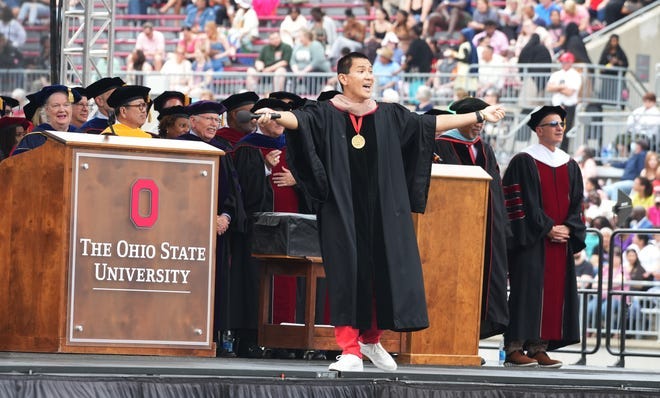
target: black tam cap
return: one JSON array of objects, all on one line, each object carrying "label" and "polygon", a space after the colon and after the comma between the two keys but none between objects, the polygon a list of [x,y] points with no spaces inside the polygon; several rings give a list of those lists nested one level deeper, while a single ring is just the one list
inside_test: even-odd
[{"label": "black tam cap", "polygon": [[250,112],[254,112],[259,109],[268,108],[275,110],[283,111],[287,111],[291,110],[291,104],[285,102],[278,99],[270,98],[265,99],[261,99],[255,103],[255,105],[251,108]]},{"label": "black tam cap", "polygon": [[452,112],[445,110],[438,109],[434,108],[433,108],[423,113],[426,115],[449,115],[453,114]]},{"label": "black tam cap", "polygon": [[269,96],[269,98],[281,100],[287,102],[291,105],[291,109],[297,109],[305,105],[306,101],[307,100],[293,93],[288,92],[284,91],[278,91],[276,92],[272,92]]},{"label": "black tam cap", "polygon": [[7,96],[0,96],[0,115],[4,115],[4,109],[7,105],[11,108],[15,108],[15,107],[19,106],[19,101],[11,97]]},{"label": "black tam cap", "polygon": [[87,86],[86,90],[89,98],[97,97],[109,90],[123,86],[126,84],[121,78],[117,77],[109,78],[111,77],[107,77],[99,80]]},{"label": "black tam cap", "polygon": [[330,100],[337,95],[342,93],[336,90],[327,90],[329,91],[325,91],[321,92],[317,98],[318,102]]},{"label": "black tam cap", "polygon": [[471,97],[467,97],[460,100],[453,102],[448,108],[448,110],[457,114],[465,114],[474,112],[482,110],[489,106],[489,104],[482,100],[477,98]]},{"label": "black tam cap", "polygon": [[71,88],[72,91],[78,93],[82,98],[83,96],[89,98],[87,94],[87,92],[86,88],[82,87],[75,87]]},{"label": "black tam cap", "polygon": [[186,107],[190,116],[194,115],[210,113],[214,113],[219,115],[223,114],[227,110],[225,106],[221,103],[213,101],[201,100],[203,101],[198,101]]},{"label": "black tam cap", "polygon": [[153,100],[153,105],[154,109],[160,113],[164,108],[164,104],[170,99],[174,98],[179,99],[184,106],[190,105],[191,101],[190,97],[181,92],[177,91],[165,91]]},{"label": "black tam cap", "polygon": [[239,107],[247,105],[253,105],[259,100],[259,96],[255,92],[250,91],[241,93],[234,94],[226,98],[222,103],[228,111],[230,111]]},{"label": "black tam cap", "polygon": [[188,107],[180,106],[175,106],[169,107],[160,111],[157,118],[159,121],[163,118],[167,116],[172,116],[186,118],[190,117],[190,112]]},{"label": "black tam cap", "polygon": [[144,99],[148,103],[150,103],[149,94],[150,88],[145,86],[135,85],[127,85],[116,88],[114,92],[108,97],[107,102],[112,108],[116,108],[126,104],[136,99]]},{"label": "black tam cap", "polygon": [[24,106],[24,112],[27,119],[32,119],[37,109],[45,104],[50,96],[56,93],[62,93],[67,95],[69,103],[76,103],[82,98],[79,94],[66,86],[62,85],[53,85],[49,86],[46,86],[36,93],[28,94],[26,97],[30,102]]},{"label": "black tam cap", "polygon": [[527,124],[533,131],[547,115],[555,114],[559,115],[562,120],[564,120],[566,116],[566,111],[562,107],[558,106],[544,106],[536,108],[530,115],[530,118]]}]

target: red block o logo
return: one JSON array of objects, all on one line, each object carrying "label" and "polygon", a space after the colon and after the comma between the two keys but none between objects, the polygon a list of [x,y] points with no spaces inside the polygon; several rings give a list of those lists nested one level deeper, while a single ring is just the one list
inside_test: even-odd
[{"label": "red block o logo", "polygon": [[[158,187],[154,181],[149,179],[138,179],[133,184],[131,188],[130,217],[135,226],[139,228],[151,228],[157,222],[158,217],[159,192]],[[150,197],[148,216],[143,216],[140,212],[140,192],[145,191]]]}]

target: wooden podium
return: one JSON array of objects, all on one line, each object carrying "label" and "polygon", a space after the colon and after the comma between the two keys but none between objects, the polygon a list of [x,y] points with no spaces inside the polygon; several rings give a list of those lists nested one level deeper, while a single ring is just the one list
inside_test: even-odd
[{"label": "wooden podium", "polygon": [[398,363],[419,364],[479,366],[481,360],[478,354],[483,264],[486,230],[488,188],[491,178],[481,167],[433,164],[432,179],[425,213],[414,215],[417,238],[423,270],[430,327],[420,332],[406,333],[405,347],[398,359]]},{"label": "wooden podium", "polygon": [[0,350],[10,351],[214,356],[213,329],[213,311],[215,256],[215,221],[218,192],[219,157],[224,153],[202,142],[180,141],[48,132],[46,144],[36,149],[0,162],[0,180],[3,186],[3,199],[0,203],[0,296]]}]

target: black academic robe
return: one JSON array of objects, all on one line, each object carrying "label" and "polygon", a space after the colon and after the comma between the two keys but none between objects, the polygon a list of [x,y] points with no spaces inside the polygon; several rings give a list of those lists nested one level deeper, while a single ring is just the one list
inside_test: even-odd
[{"label": "black academic robe", "polygon": [[[465,165],[476,165],[482,167],[492,178],[489,184],[488,209],[487,215],[482,294],[480,334],[480,338],[487,338],[504,332],[508,323],[509,314],[507,304],[507,267],[506,239],[511,233],[509,228],[499,168],[492,148],[478,137],[475,141],[469,142],[443,135],[435,141],[435,150],[440,159],[438,163]],[[474,146],[477,151],[474,161],[470,154],[470,146]]]},{"label": "black academic robe", "polygon": [[[220,158],[218,214],[226,213],[232,218],[228,231],[217,237],[216,247],[215,302],[214,331],[218,331],[243,327],[245,314],[248,311],[256,324],[256,299],[246,302],[241,296],[243,287],[241,282],[243,278],[245,256],[242,249],[243,236],[246,228],[247,218],[243,203],[238,176],[231,157],[228,153]],[[196,141],[202,141],[201,137],[188,133],[176,138],[181,140]],[[228,150],[224,143],[214,138],[207,143],[224,151]],[[235,245],[239,246],[242,250],[234,250]],[[256,289],[255,285],[249,287]]]},{"label": "black academic robe", "polygon": [[[370,328],[373,298],[377,309],[377,325],[378,329],[417,330],[429,327],[421,265],[410,211],[424,212],[429,186],[435,125],[435,116],[416,114],[397,104],[380,103],[374,114],[364,117],[363,133],[367,145],[359,151],[351,147],[350,140],[355,134],[347,113],[336,108],[330,102],[321,102],[293,111],[298,120],[299,130],[286,132],[288,151],[288,164],[292,166],[295,178],[316,202],[321,246],[329,293],[331,324],[338,326],[351,326],[363,329]],[[357,181],[369,182],[361,185]]]},{"label": "black academic robe", "polygon": [[83,124],[79,129],[80,132],[91,134],[99,134],[108,127],[108,119],[104,118],[94,117]]},{"label": "black academic robe", "polygon": [[[513,235],[508,242],[510,289],[509,303],[510,321],[505,337],[506,342],[519,340],[524,341],[547,340],[549,350],[580,342],[577,288],[573,255],[583,249],[586,230],[582,217],[583,181],[579,167],[574,160],[556,168],[539,163],[527,153],[521,153],[513,157],[503,177],[504,190],[508,214]],[[553,225],[563,224],[570,228],[570,238],[566,244],[550,242],[547,236]],[[558,213],[563,213],[563,219],[555,219]],[[549,195],[553,196],[552,200],[544,200]],[[554,296],[549,298],[550,292],[554,292]],[[540,178],[544,178],[543,187]]]}]

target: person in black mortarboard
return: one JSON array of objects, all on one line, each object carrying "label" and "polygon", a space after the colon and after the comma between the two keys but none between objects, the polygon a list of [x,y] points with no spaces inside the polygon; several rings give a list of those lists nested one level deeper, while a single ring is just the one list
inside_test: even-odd
[{"label": "person in black mortarboard", "polygon": [[[504,332],[508,323],[507,290],[507,254],[506,239],[511,233],[508,227],[508,222],[501,182],[501,174],[494,151],[487,143],[483,142],[480,136],[484,125],[483,117],[477,117],[477,122],[445,132],[438,137],[435,142],[435,153],[439,156],[438,163],[474,166],[481,166],[492,178],[489,184],[488,209],[486,224],[486,240],[484,262],[480,332],[480,338],[487,338]],[[490,105],[478,98],[468,97],[451,103],[448,110],[457,114],[467,114],[479,112]]]},{"label": "person in black mortarboard", "polygon": [[123,86],[126,84],[120,77],[105,77],[91,84],[86,87],[86,92],[88,99],[93,98],[98,109],[93,118],[89,120],[80,127],[80,131],[85,133],[98,134],[108,126],[108,117],[112,109],[107,103],[108,98],[116,88]]},{"label": "person in black mortarboard", "polygon": [[162,93],[153,100],[153,106],[154,110],[160,113],[165,109],[174,106],[187,106],[191,104],[191,99],[185,94],[181,92],[177,91],[165,91]]},{"label": "person in black mortarboard", "polygon": [[80,100],[72,104],[72,117],[71,124],[79,129],[85,123],[86,123],[89,116],[89,103],[87,93],[85,87],[73,87],[72,90],[80,95]]},{"label": "person in black mortarboard", "polygon": [[[246,214],[252,214],[259,212],[288,212],[299,213],[304,202],[301,198],[301,193],[297,188],[296,182],[286,163],[286,141],[282,134],[283,128],[273,121],[240,139],[234,146],[234,161],[245,203]],[[273,323],[296,322],[296,278],[286,277],[276,277],[274,281]],[[259,356],[261,350],[256,348],[256,319],[243,319],[243,327],[236,332],[245,340],[249,341],[251,345],[239,347],[239,356]],[[253,220],[249,219],[247,233],[243,235],[245,244],[243,255],[249,265],[242,272],[242,279],[252,286],[257,287],[259,277],[254,259],[249,258],[249,249],[253,238],[251,233]],[[248,110],[253,113],[261,108],[268,108],[277,111],[287,111],[291,109],[291,104],[276,98],[259,99]],[[257,308],[257,296],[251,289],[246,289],[241,300],[248,306],[242,310],[252,314]],[[273,356],[279,358],[295,358],[295,352],[277,349],[272,351]],[[240,328],[233,324],[232,328]]]},{"label": "person in black mortarboard", "polygon": [[5,116],[0,118],[0,161],[10,156],[17,144],[27,133],[31,132],[33,126],[31,122],[25,118],[19,117]]},{"label": "person in black mortarboard", "polygon": [[269,94],[269,98],[273,99],[277,99],[290,104],[292,110],[300,108],[305,105],[306,101],[307,100],[293,93],[285,91],[277,91]]},{"label": "person in black mortarboard", "polygon": [[[35,127],[32,133],[25,136],[19,143],[12,154],[18,154],[38,147],[44,144],[47,138],[41,132],[48,130],[71,132],[77,132],[77,129],[71,125],[72,104],[80,100],[80,95],[63,85],[52,85],[44,87],[38,92],[26,95],[29,102],[24,107],[24,111],[26,119],[30,120]],[[44,123],[40,122],[42,113],[46,119]]]},{"label": "person in black mortarboard", "polygon": [[[257,315],[257,306],[246,305],[242,295],[256,294],[257,285],[247,287],[244,282],[244,273],[248,272],[244,250],[247,245],[243,236],[245,231],[246,215],[237,175],[231,156],[225,155],[220,158],[221,163],[219,187],[223,187],[218,198],[217,227],[218,237],[216,255],[216,282],[214,329],[217,343],[221,343],[221,331],[230,329],[243,328],[243,322],[234,320]],[[216,134],[222,115],[226,110],[223,104],[213,101],[198,101],[185,108],[189,115],[191,128],[189,133],[181,135],[176,139],[192,141],[202,141],[228,152],[229,148]],[[220,356],[236,356],[235,351],[221,351]],[[234,246],[241,248],[239,252],[234,252]],[[227,239],[228,234],[233,238]],[[244,342],[246,346],[250,343]]]},{"label": "person in black mortarboard", "polygon": [[101,134],[112,134],[120,136],[125,136],[147,138],[152,138],[151,134],[144,131],[140,128],[147,120],[147,116],[151,106],[149,95],[150,87],[134,85],[127,85],[116,88],[113,92],[107,99],[107,103],[114,111],[116,122],[115,124],[107,127]]},{"label": "person in black mortarboard", "polygon": [[237,120],[237,114],[241,111],[249,111],[255,103],[259,100],[259,96],[255,92],[250,91],[241,93],[233,94],[221,102],[227,108],[227,126],[218,130],[217,135],[223,139],[231,146],[235,145],[238,141],[246,135],[256,130],[256,120],[251,120],[242,123]]},{"label": "person in black mortarboard", "polygon": [[5,116],[12,116],[13,107],[14,108],[19,106],[19,101],[11,97],[7,96],[0,96],[0,117]]},{"label": "person in black mortarboard", "polygon": [[[244,197],[251,199],[245,201],[247,213],[266,212],[311,213],[310,207],[303,192],[298,185],[287,163],[286,154],[286,140],[283,134],[284,128],[273,120],[267,124],[258,127],[257,131],[243,137],[234,147],[234,159]],[[272,322],[276,324],[284,322],[295,323],[298,305],[297,300],[297,281],[295,277],[279,277],[274,278],[274,295],[272,307]],[[258,100],[249,111],[253,113],[261,109],[267,108],[278,112],[291,110],[291,104],[276,98],[268,98]],[[295,358],[295,352],[276,348],[271,355],[276,358],[287,359]],[[325,296],[322,289],[319,296],[324,302]],[[319,306],[320,314],[324,306]]]},{"label": "person in black mortarboard", "polygon": [[582,215],[583,192],[583,181],[580,168],[576,161],[559,147],[563,139],[565,110],[558,106],[543,106],[532,112],[527,124],[538,136],[538,144],[531,145],[512,158],[503,176],[503,185],[508,215],[513,235],[508,244],[508,262],[510,285],[509,305],[510,321],[505,335],[506,366],[521,366],[560,367],[562,363],[549,357],[546,352],[580,342],[579,307],[575,272],[574,255],[584,249],[586,230]]},{"label": "person in black mortarboard", "polygon": [[190,112],[187,107],[176,105],[161,109],[158,115],[158,130],[160,138],[164,138],[173,139],[190,132]]}]

